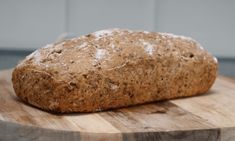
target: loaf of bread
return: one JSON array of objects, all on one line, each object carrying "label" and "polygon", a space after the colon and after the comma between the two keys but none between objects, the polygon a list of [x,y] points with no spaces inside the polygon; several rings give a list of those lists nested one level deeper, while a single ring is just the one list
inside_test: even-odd
[{"label": "loaf of bread", "polygon": [[92,112],[152,102],[157,101],[190,96],[202,94],[207,92],[214,82],[217,74],[217,60],[194,40],[190,38],[166,33],[158,33],[142,31],[135,31],[120,29],[109,29],[95,32],[87,35],[51,44],[37,50],[28,56],[14,69],[12,76],[13,85],[16,95],[23,101],[36,107],[49,111],[62,113],[79,112]]}]

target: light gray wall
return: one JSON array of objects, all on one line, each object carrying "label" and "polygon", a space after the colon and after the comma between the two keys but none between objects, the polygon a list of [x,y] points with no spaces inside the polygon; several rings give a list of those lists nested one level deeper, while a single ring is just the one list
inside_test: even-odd
[{"label": "light gray wall", "polygon": [[235,38],[235,0],[158,0],[156,3],[156,14],[155,16],[156,20],[155,27],[157,31],[170,32],[177,34],[181,34],[193,37],[200,42],[203,46],[214,54],[218,56],[225,57],[235,57],[235,48],[234,44]]},{"label": "light gray wall", "polygon": [[65,0],[7,0],[0,0],[0,48],[15,48],[19,49],[36,48],[40,47],[48,43],[53,41],[57,38],[59,34],[65,32]]},{"label": "light gray wall", "polygon": [[68,0],[68,29],[69,33],[74,33],[83,34],[107,28],[111,28],[116,27],[123,28],[136,29],[153,30],[154,26],[155,19],[154,14],[154,10],[155,5],[154,0],[82,0]]},{"label": "light gray wall", "polygon": [[235,1],[229,0],[178,0],[176,1],[170,0],[87,0],[22,0],[18,1],[14,0],[0,0],[0,48],[15,49],[33,49],[38,48],[48,43],[55,41],[58,37],[63,35],[66,33],[70,36],[80,35],[102,29],[115,27],[135,29],[140,29],[154,31],[170,32],[193,37],[197,40],[208,50],[217,56],[224,57],[235,57],[235,47],[233,47],[235,28]]}]

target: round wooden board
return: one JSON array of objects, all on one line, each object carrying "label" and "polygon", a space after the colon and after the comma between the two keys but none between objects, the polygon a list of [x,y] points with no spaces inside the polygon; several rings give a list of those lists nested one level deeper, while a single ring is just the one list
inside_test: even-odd
[{"label": "round wooden board", "polygon": [[89,140],[91,141],[118,140],[135,141],[133,140],[164,141],[230,141],[235,140],[235,106],[234,102],[235,98],[235,83],[223,77],[219,77],[211,90],[207,94],[199,96],[187,98],[154,103],[109,111],[96,113],[70,114],[57,115],[45,112],[41,110],[22,103],[15,95],[11,83],[11,70],[0,71],[0,140],[8,140],[27,141],[31,140],[40,141],[54,140],[59,141],[67,141],[80,140],[84,141]]}]

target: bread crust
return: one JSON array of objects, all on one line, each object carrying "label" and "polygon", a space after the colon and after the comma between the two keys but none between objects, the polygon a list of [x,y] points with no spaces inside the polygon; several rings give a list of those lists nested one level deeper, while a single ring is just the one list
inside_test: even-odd
[{"label": "bread crust", "polygon": [[17,96],[25,102],[42,109],[49,111],[62,113],[81,112],[93,112],[134,105],[175,98],[191,96],[206,93],[213,84],[216,78],[218,65],[217,59],[200,46],[201,45],[191,38],[165,33],[159,33],[139,31],[133,31],[122,29],[111,29],[94,32],[88,35],[52,44],[37,50],[33,53],[25,58],[14,70],[12,76],[13,87]]}]

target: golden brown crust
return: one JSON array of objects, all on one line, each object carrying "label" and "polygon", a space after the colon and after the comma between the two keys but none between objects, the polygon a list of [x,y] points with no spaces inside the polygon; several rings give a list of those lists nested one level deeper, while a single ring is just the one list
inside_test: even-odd
[{"label": "golden brown crust", "polygon": [[67,113],[70,112],[91,112],[127,106],[162,100],[201,94],[207,92],[214,82],[217,74],[217,60],[200,46],[197,42],[189,38],[165,33],[158,33],[113,29],[100,31],[84,36],[49,45],[34,52],[15,68],[12,79],[14,88],[17,96],[27,103],[48,111]]}]

